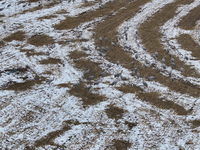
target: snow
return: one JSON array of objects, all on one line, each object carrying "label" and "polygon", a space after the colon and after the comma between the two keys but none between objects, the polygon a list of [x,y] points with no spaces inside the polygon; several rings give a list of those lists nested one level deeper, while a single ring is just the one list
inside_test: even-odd
[{"label": "snow", "polygon": [[[24,41],[16,41],[8,42],[1,50],[3,51],[0,57],[0,71],[21,67],[29,66],[32,69],[20,75],[14,74],[9,75],[5,72],[1,73],[0,80],[0,87],[11,81],[19,83],[25,82],[21,77],[28,77],[29,80],[33,80],[36,74],[49,79],[55,78],[53,82],[49,85],[45,81],[39,85],[35,85],[30,89],[24,91],[0,90],[0,137],[2,140],[0,143],[0,149],[23,149],[27,145],[34,145],[35,141],[39,140],[50,133],[62,129],[64,121],[73,120],[68,130],[52,140],[55,144],[63,145],[69,149],[77,149],[82,148],[94,150],[103,149],[110,145],[114,139],[118,139],[128,141],[132,144],[130,149],[149,149],[156,145],[155,149],[178,149],[181,147],[188,149],[199,149],[200,145],[198,132],[193,132],[192,125],[185,121],[199,120],[200,111],[199,107],[200,100],[187,94],[183,94],[169,90],[169,88],[155,81],[145,81],[149,85],[146,90],[142,85],[142,80],[130,75],[131,71],[120,65],[118,66],[110,62],[104,57],[99,57],[92,38],[92,31],[95,27],[95,22],[104,20],[104,16],[95,19],[89,22],[83,23],[73,30],[55,30],[52,26],[64,20],[67,15],[73,17],[83,12],[94,10],[98,8],[98,4],[86,7],[79,7],[83,4],[82,0],[78,0],[74,3],[63,2],[50,8],[45,8],[32,12],[27,12],[24,14],[20,14],[23,10],[27,10],[36,7],[39,3],[33,3],[28,7],[23,8],[23,4],[17,5],[17,1],[10,0],[0,6],[0,8],[5,8],[0,14],[4,14],[3,22],[6,26],[5,31],[1,25],[0,30],[1,39],[19,30],[24,31],[28,37],[38,33],[43,33],[52,37],[57,41],[76,38],[75,32],[82,32],[82,39],[89,40],[83,43],[75,42],[64,45],[56,44],[50,49],[46,46],[37,47],[29,44]],[[99,85],[93,86],[93,93],[97,93],[105,97],[105,101],[84,108],[82,104],[81,98],[69,94],[70,87],[59,87],[58,84],[68,83],[72,85],[78,82],[83,76],[83,71],[74,67],[73,60],[68,56],[71,51],[81,50],[82,46],[91,48],[86,52],[89,56],[86,58],[93,62],[101,63],[100,68],[106,70],[106,64],[110,64],[113,66],[107,70],[111,75],[104,77]],[[128,40],[121,39],[117,42],[122,46],[128,46],[137,51],[139,55],[139,61],[145,65],[144,55],[153,64],[154,60],[150,54],[142,49],[143,44],[138,48],[134,35],[140,25],[146,21],[148,17],[160,10],[167,4],[175,1],[173,0],[154,0],[144,5],[137,14],[122,24],[118,28],[118,36],[124,36],[124,30],[127,26]],[[185,55],[192,59],[191,53],[181,48],[175,39],[178,35],[185,33],[190,35],[197,42],[196,31],[186,31],[176,26],[182,17],[188,14],[190,10],[200,5],[200,1],[196,0],[190,4],[179,6],[177,10],[178,14],[173,18],[160,27],[160,31],[163,35],[162,39],[165,49],[172,45],[176,47],[177,51],[171,53],[183,61]],[[173,102],[189,110],[193,107],[192,113],[186,116],[182,115],[177,115],[173,109],[160,109],[153,105],[138,98],[136,93],[123,93],[116,88],[124,84],[134,84],[147,92],[156,92],[161,93],[161,97]],[[111,104],[124,110],[123,117],[117,120],[117,125],[114,119],[109,118],[105,111]],[[179,70],[173,70],[176,79],[182,79],[188,81],[194,85],[200,85],[199,79],[192,77],[184,77]],[[19,52],[22,47],[25,49],[34,49],[35,52],[42,52],[50,55],[35,56],[27,57],[24,52]],[[121,71],[123,69],[123,75],[129,79],[128,81],[119,80],[118,84],[113,86],[110,85],[115,79],[112,75]],[[49,57],[61,59],[63,64],[53,64],[43,65],[38,62]],[[66,15],[58,14],[55,18],[39,20],[38,18],[54,14],[62,9],[68,12]],[[190,60],[186,63],[191,65],[199,72],[200,65],[199,60]],[[35,149],[53,149],[57,146],[46,144]],[[126,121],[138,124],[130,130],[124,121]],[[45,73],[45,71],[52,71],[51,75]],[[157,66],[161,66],[162,62],[157,62]],[[170,71],[171,67],[167,67],[166,71]],[[167,77],[167,72],[161,74]],[[73,121],[79,122],[76,126]],[[24,28],[16,29],[22,25]],[[113,15],[119,15],[116,11]],[[190,140],[192,144],[186,144]],[[12,5],[7,8],[8,3]],[[43,0],[43,4],[48,3]],[[132,57],[136,56],[132,52]],[[199,131],[199,126],[195,130]],[[103,1],[104,4],[109,1]]]}]

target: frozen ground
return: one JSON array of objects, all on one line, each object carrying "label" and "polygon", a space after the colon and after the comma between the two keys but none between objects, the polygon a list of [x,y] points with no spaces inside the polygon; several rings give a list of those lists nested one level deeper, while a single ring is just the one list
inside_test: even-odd
[{"label": "frozen ground", "polygon": [[[4,1],[0,0],[0,7],[0,54],[0,88],[0,149],[67,149],[71,150],[84,149],[98,150],[107,149],[195,149],[200,149],[199,133],[200,119],[199,78],[200,68],[199,57],[194,57],[191,51],[183,49],[176,39],[180,34],[189,34],[199,47],[199,20],[196,20],[196,27],[191,30],[183,29],[177,25],[181,19],[189,14],[191,10],[199,6],[200,2],[196,0],[183,4],[177,4],[176,13],[172,18],[159,27],[160,39],[163,46],[163,52],[169,49],[172,56],[177,58],[184,64],[190,66],[197,75],[181,72],[180,66],[173,68],[171,80],[169,74],[173,66],[167,65],[165,70],[161,59],[155,60],[153,53],[146,50],[139,32],[139,27],[169,4],[176,2],[175,0],[152,0],[138,6],[139,11],[125,20],[116,28],[110,29],[117,32],[118,41],[109,38],[109,33],[105,33],[108,37],[108,41],[102,36],[102,43],[99,39],[97,28],[98,24],[106,21],[113,16],[122,15],[123,9],[130,9],[128,5],[136,4],[138,0],[124,2],[122,6],[119,0],[113,1],[91,1],[85,2],[81,0],[69,1],[22,1],[12,0]],[[132,57],[136,64],[140,64],[139,71],[125,66],[129,59],[123,56],[126,61],[116,64],[114,56],[110,54],[115,52],[120,47]],[[76,27],[59,29],[56,25],[68,18],[73,18],[85,13],[94,17],[83,19]],[[151,75],[160,74],[153,79],[148,81],[149,73],[139,72],[146,67],[152,69]],[[160,80],[159,76],[170,79],[170,83]],[[69,20],[66,26],[77,23]],[[102,11],[102,15],[96,15],[94,11]],[[101,77],[98,75],[105,70],[106,75]],[[123,70],[122,74],[118,77],[113,76]],[[184,86],[173,90],[179,83]],[[102,46],[109,42],[109,49]],[[110,43],[114,40],[115,46]],[[99,84],[93,85],[98,80]],[[85,73],[89,68],[89,74]],[[18,32],[17,36],[13,35]],[[135,9],[136,5],[131,9]]]}]

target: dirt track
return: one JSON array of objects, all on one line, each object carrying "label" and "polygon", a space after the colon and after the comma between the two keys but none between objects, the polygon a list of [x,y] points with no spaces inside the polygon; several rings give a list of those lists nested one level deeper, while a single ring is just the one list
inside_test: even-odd
[{"label": "dirt track", "polygon": [[[189,63],[194,59],[182,60],[173,54],[178,51],[173,47],[169,47],[176,65],[173,69],[172,78],[169,77],[169,68],[172,70],[171,59],[162,40],[163,35],[159,29],[168,21],[177,15],[176,11],[182,5],[192,4],[193,0],[177,0],[164,6],[155,12],[142,23],[137,26],[138,36],[135,41],[131,41],[124,32],[118,30],[124,22],[128,22],[138,14],[143,13],[142,7],[146,4],[150,4],[151,0],[119,0],[105,3],[103,8],[95,7],[101,2],[97,1],[85,3],[73,9],[90,9],[74,15],[68,16],[68,12],[62,8],[63,6],[57,2],[52,5],[48,3],[18,12],[13,16],[22,16],[29,12],[38,12],[60,6],[65,18],[60,14],[58,10],[50,15],[51,11],[36,19],[41,25],[41,30],[37,28],[31,33],[20,28],[15,32],[6,31],[7,36],[3,37],[0,45],[3,49],[3,56],[8,60],[7,64],[10,68],[1,70],[1,76],[5,78],[1,87],[1,91],[8,91],[8,95],[2,96],[1,108],[4,112],[2,126],[11,130],[2,137],[5,148],[10,144],[12,148],[19,149],[21,144],[24,149],[37,149],[41,148],[58,149],[87,149],[101,147],[105,149],[134,149],[138,148],[142,141],[143,149],[152,149],[161,148],[159,144],[151,144],[159,133],[159,141],[166,137],[173,141],[178,133],[180,138],[188,137],[186,143],[190,140],[187,135],[192,134],[195,138],[198,133],[197,129],[200,125],[198,118],[192,120],[193,116],[198,116],[200,94],[199,89],[200,84],[198,80],[200,76],[197,68]],[[195,62],[199,59],[199,46],[189,34],[180,34],[176,39],[181,48],[192,52],[191,56],[196,57]],[[193,31],[199,18],[197,16],[198,6],[181,20],[177,27]],[[11,68],[8,62],[13,57],[20,61],[17,54],[27,62],[31,61],[33,63],[19,69]],[[30,144],[28,140],[20,139],[15,146],[13,138],[22,133],[28,136],[34,133]],[[125,43],[139,42],[137,47],[125,47],[119,42],[124,38]],[[149,63],[143,63],[147,54],[151,56],[158,52],[157,60],[148,59]],[[10,50],[7,54],[4,50],[10,45],[15,53],[15,47],[18,51],[12,56]],[[175,143],[164,141],[166,145],[174,144],[176,148],[183,148]],[[165,58],[166,69],[161,68],[162,58]],[[138,69],[135,74],[130,75],[134,67]],[[131,30],[127,29],[129,35],[136,36]],[[53,78],[53,82],[48,85],[46,81]],[[142,52],[139,50],[144,46],[147,50]],[[122,76],[118,78],[114,76],[121,72]],[[14,119],[18,118],[15,124],[11,124]],[[99,75],[106,71],[104,77]],[[188,23],[188,18],[192,18],[192,21]],[[136,134],[133,142],[132,134]],[[130,23],[124,28],[131,27]],[[24,127],[32,123],[31,127]],[[11,141],[7,145],[7,138]],[[185,144],[188,149],[190,144]],[[45,26],[51,26],[46,30]],[[18,41],[17,45],[12,41]],[[139,59],[135,58],[139,53]],[[198,142],[192,141],[198,146]],[[181,66],[184,71],[180,72]],[[8,74],[13,76],[7,78]],[[101,83],[95,84],[98,80]],[[152,80],[148,78],[154,76]],[[43,100],[37,103],[39,99]],[[140,141],[135,143],[136,139]],[[43,129],[44,133],[40,134]],[[85,72],[89,69],[89,73]]]}]

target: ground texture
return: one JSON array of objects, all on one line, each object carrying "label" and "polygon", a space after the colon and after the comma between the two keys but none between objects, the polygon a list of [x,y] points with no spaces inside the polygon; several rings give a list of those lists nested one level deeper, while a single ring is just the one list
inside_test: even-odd
[{"label": "ground texture", "polygon": [[200,149],[200,42],[200,0],[194,0],[88,0],[49,1],[28,0],[24,1],[16,0],[0,0],[0,137],[0,149],[7,150],[60,150],[64,149],[69,150],[89,149],[94,150],[160,149],[165,150],[178,149]]}]

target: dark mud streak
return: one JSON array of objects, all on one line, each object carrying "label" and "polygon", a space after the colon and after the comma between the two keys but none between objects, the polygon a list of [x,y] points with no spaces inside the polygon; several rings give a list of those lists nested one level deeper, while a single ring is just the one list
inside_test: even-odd
[{"label": "dark mud streak", "polygon": [[199,12],[200,8],[200,5],[196,7],[189,12],[189,14],[188,14],[182,18],[178,25],[179,27],[184,29],[187,30],[193,30],[195,27],[198,20],[199,22],[200,18],[200,10]]}]

